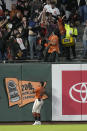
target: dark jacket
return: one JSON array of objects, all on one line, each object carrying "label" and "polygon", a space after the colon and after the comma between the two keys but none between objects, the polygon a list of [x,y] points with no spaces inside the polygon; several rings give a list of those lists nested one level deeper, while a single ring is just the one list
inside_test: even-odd
[{"label": "dark jacket", "polygon": [[75,11],[78,7],[78,5],[77,0],[73,0],[71,1],[72,0],[67,0],[66,5],[67,3],[66,10],[71,11],[74,7]]},{"label": "dark jacket", "polygon": [[84,0],[80,0],[79,6],[83,6],[86,5],[86,1]]}]

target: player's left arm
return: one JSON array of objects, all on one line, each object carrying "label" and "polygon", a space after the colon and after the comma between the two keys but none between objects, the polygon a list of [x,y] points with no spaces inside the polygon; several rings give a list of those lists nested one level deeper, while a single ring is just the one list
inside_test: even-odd
[{"label": "player's left arm", "polygon": [[46,82],[44,82],[43,88],[44,86],[43,94],[46,94],[46,89],[45,88],[47,84],[47,80]]}]

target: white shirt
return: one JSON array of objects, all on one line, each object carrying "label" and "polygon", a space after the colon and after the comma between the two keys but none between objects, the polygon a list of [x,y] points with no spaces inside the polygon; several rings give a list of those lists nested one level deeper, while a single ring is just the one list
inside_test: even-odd
[{"label": "white shirt", "polygon": [[17,0],[4,0],[6,4],[6,8],[9,10],[11,10],[12,3],[13,4],[17,4]]},{"label": "white shirt", "polygon": [[52,13],[53,17],[54,16],[60,15],[60,13],[59,9],[55,7],[55,8],[52,9],[51,7],[49,12]]},{"label": "white shirt", "polygon": [[22,50],[26,49],[21,38],[16,38],[17,42],[19,45],[21,50]]},{"label": "white shirt", "polygon": [[50,8],[52,7],[50,6],[52,5],[48,4],[44,6],[44,9],[47,11],[45,12],[49,12]]},{"label": "white shirt", "polygon": [[60,13],[59,9],[55,7],[55,8],[52,9],[51,5],[49,4],[48,6],[48,4],[44,6],[44,10],[46,10],[46,12],[52,13],[53,17],[54,16],[60,15]]}]

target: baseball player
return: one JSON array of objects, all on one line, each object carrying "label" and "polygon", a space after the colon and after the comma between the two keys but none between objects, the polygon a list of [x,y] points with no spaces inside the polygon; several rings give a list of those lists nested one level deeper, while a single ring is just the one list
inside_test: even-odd
[{"label": "baseball player", "polygon": [[35,101],[32,109],[32,113],[35,120],[34,124],[32,125],[41,125],[40,116],[40,111],[43,104],[43,100],[42,97],[45,92],[45,90],[46,82],[40,82],[40,85],[35,89],[33,91],[35,94]]}]

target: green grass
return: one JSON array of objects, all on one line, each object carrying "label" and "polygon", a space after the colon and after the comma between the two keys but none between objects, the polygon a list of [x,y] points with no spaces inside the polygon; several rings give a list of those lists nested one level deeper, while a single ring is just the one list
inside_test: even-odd
[{"label": "green grass", "polygon": [[87,131],[87,124],[74,124],[70,125],[72,124],[66,125],[68,124],[64,125],[66,124],[63,125],[62,124],[58,125],[43,125],[39,126],[37,125],[38,126],[28,125],[0,125],[0,131]]}]

